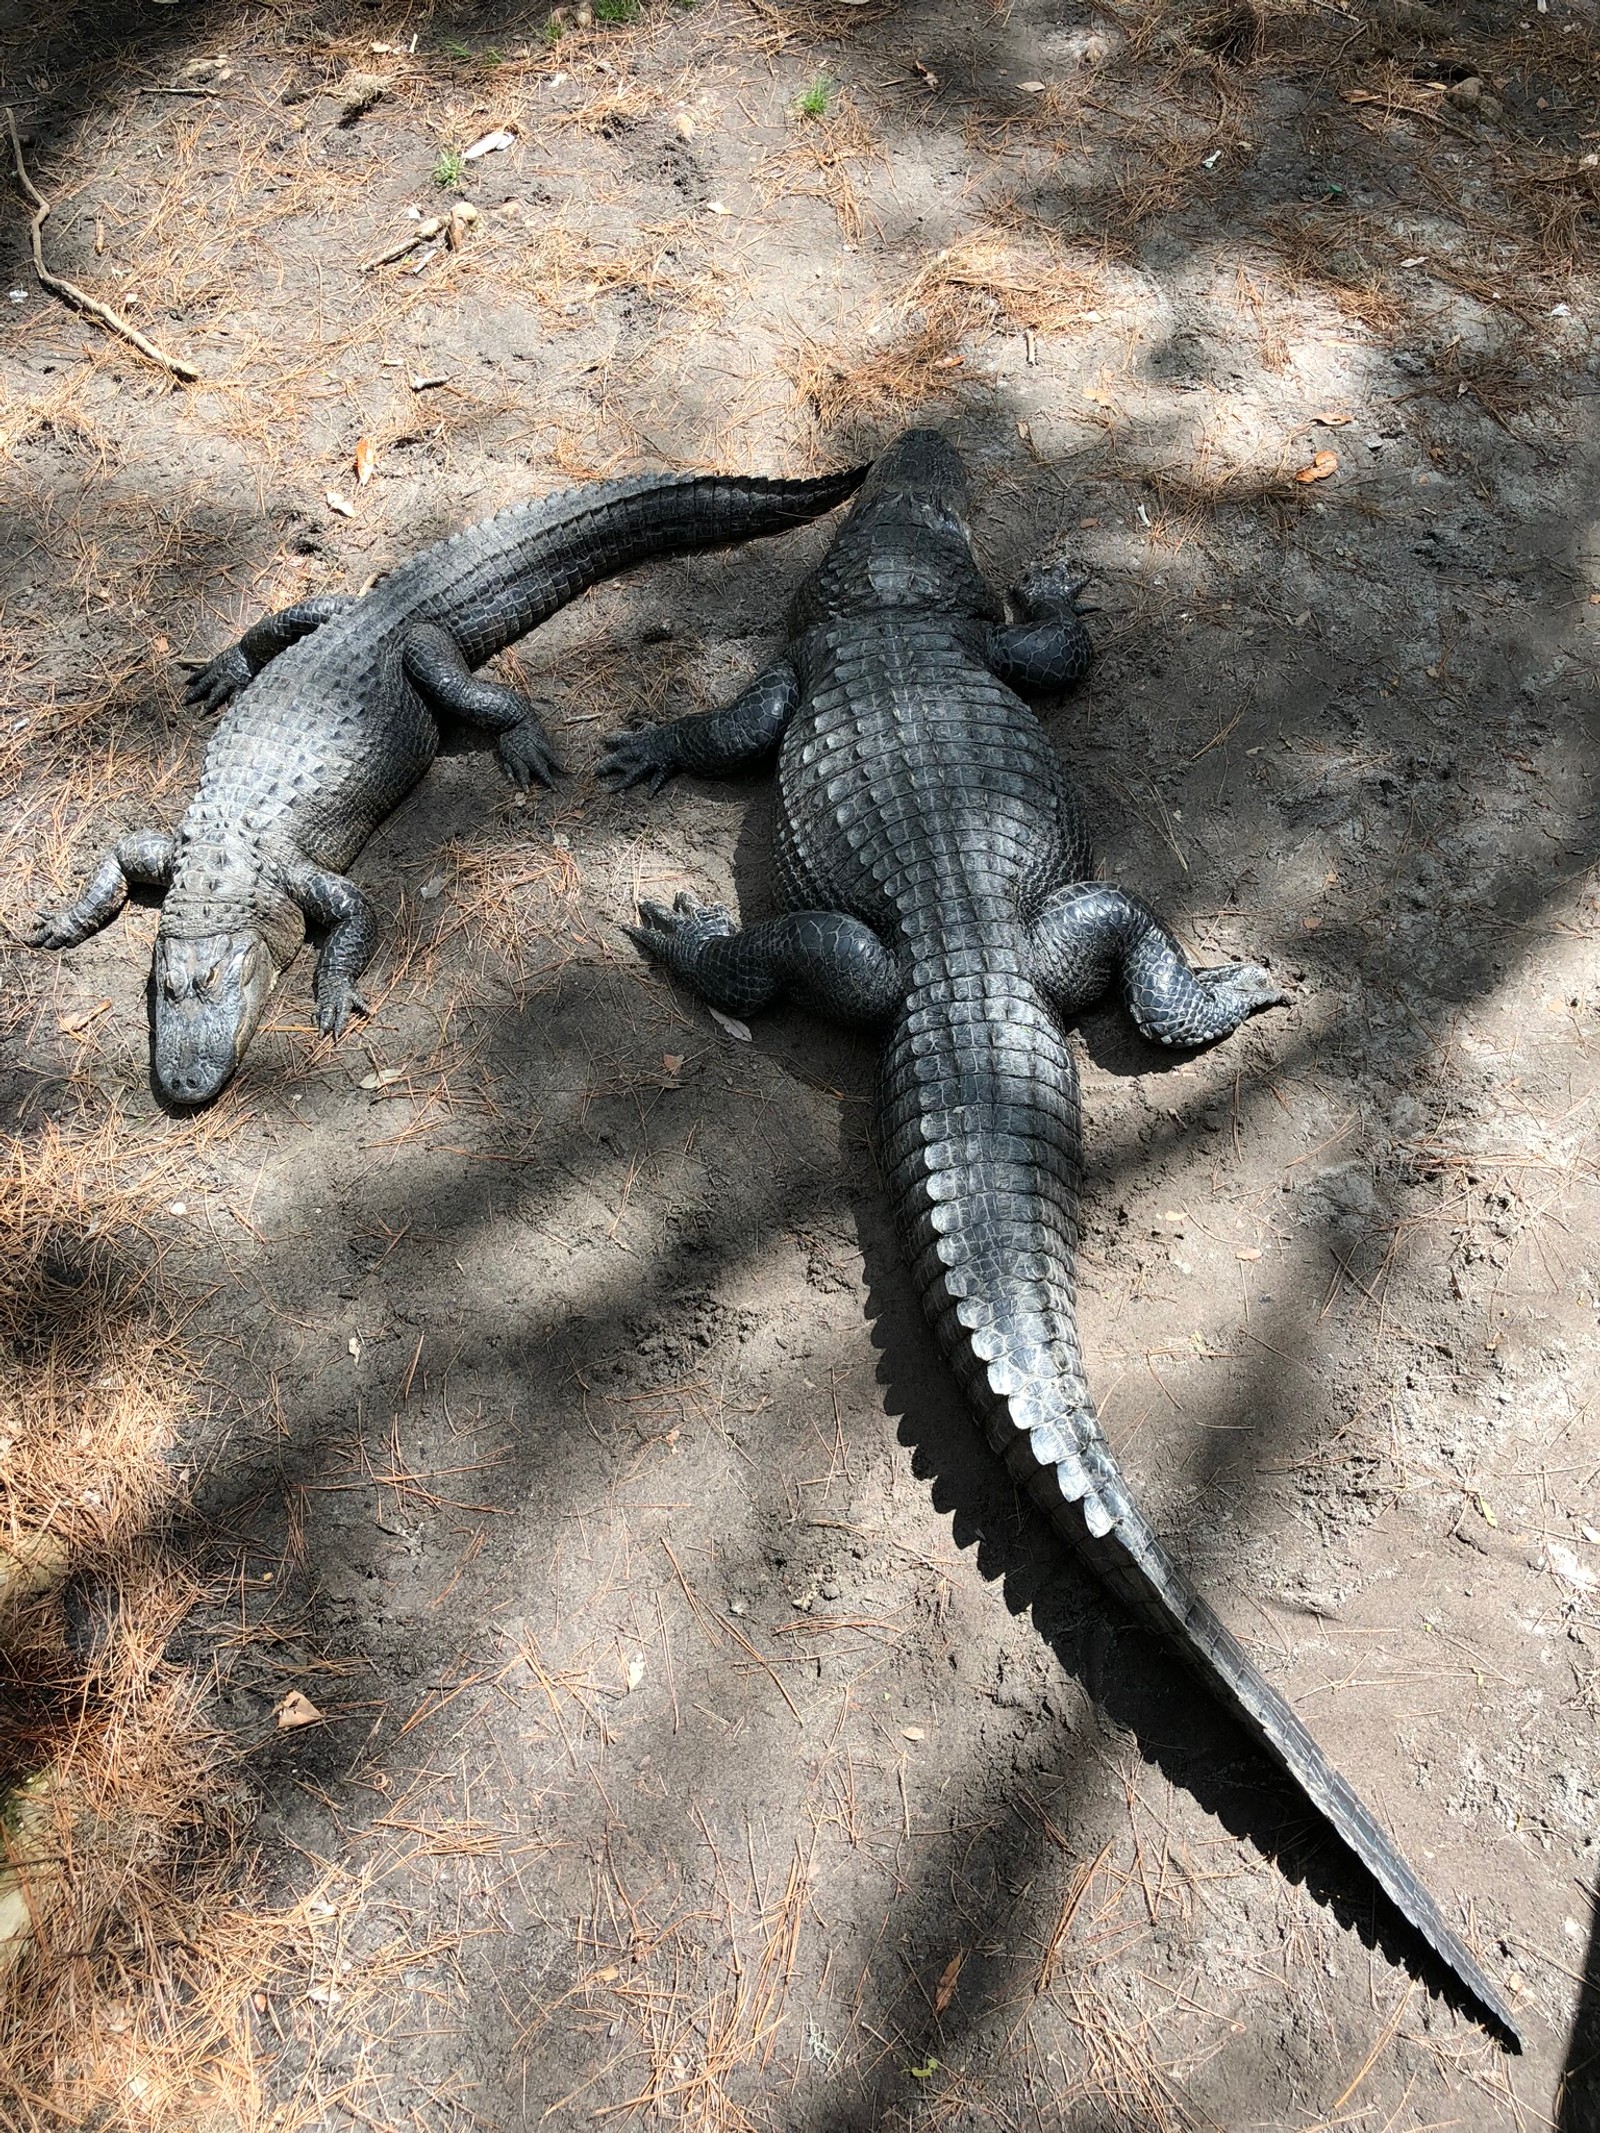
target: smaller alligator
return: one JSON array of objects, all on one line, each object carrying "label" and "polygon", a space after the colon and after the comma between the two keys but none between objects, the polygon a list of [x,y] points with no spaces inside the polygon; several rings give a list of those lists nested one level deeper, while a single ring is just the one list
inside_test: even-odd
[{"label": "smaller alligator", "polygon": [[1083,806],[1040,725],[1015,690],[1057,692],[1079,679],[1091,657],[1074,581],[1049,568],[1025,581],[1012,622],[977,567],[966,522],[967,479],[955,451],[935,432],[910,432],[876,462],[831,550],[795,595],[790,646],[730,707],[612,738],[601,776],[657,793],[676,772],[726,773],[777,754],[779,912],[740,931],[728,910],[680,893],[673,906],[643,903],[634,941],[720,1011],[743,1016],[781,996],[884,1032],[875,1106],[876,1145],[914,1281],[939,1342],[998,1454],[1115,1596],[1166,1640],[1292,1779],[1490,2020],[1514,2041],[1510,2008],[1371,1814],[1148,1525],[1112,1455],[1090,1397],[1078,1334],[1073,1271],[1082,1173],[1077,1074],[1063,1025],[1113,989],[1144,1036],[1170,1047],[1211,1045],[1286,997],[1268,971],[1248,963],[1196,969],[1141,897],[1094,877]]},{"label": "smaller alligator", "polygon": [[641,477],[598,483],[512,507],[432,547],[361,596],[317,596],[260,621],[189,681],[188,699],[213,710],[236,698],[210,741],[199,787],[173,834],[146,829],[120,838],[76,903],[41,916],[26,936],[31,945],[58,950],[83,942],[120,912],[132,886],[165,892],[154,957],[154,1081],[168,1099],[187,1106],[210,1101],[230,1079],[277,983],[312,927],[326,929],[314,980],[318,1028],[336,1039],[362,1002],[355,987],[377,946],[374,913],[345,870],[370,835],[421,778],[438,750],[440,713],[496,733],[500,764],[522,790],[562,774],[533,702],[511,686],[474,677],[475,669],[599,581],[648,558],[681,555],[787,531],[832,509],[857,488],[865,468],[802,481],[720,476]]}]

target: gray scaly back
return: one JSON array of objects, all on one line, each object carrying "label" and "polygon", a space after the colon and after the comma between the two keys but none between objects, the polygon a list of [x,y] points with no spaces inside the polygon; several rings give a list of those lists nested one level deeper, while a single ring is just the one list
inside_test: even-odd
[{"label": "gray scaly back", "polygon": [[315,977],[319,1027],[336,1038],[362,1001],[355,987],[376,946],[376,919],[345,871],[367,839],[423,775],[439,747],[439,716],[446,713],[497,734],[501,764],[517,785],[550,784],[560,772],[535,704],[513,687],[476,678],[473,670],[597,582],[649,557],[679,555],[782,532],[833,508],[856,488],[864,469],[801,481],[716,476],[640,477],[588,485],[506,510],[425,551],[359,599],[321,596],[264,619],[190,681],[189,698],[212,710],[236,698],[212,737],[199,787],[173,836],[141,831],[121,838],[75,905],[42,915],[28,936],[37,947],[72,947],[110,921],[135,885],[166,892],[154,960],[154,1079],[173,1102],[207,1102],[231,1077],[280,975],[312,925],[326,930]]},{"label": "gray scaly back", "polygon": [[1009,624],[971,554],[961,462],[939,435],[917,431],[878,460],[827,557],[798,592],[789,649],[727,709],[614,738],[603,771],[615,784],[660,787],[678,770],[727,771],[778,751],[780,916],[738,932],[729,913],[683,894],[671,909],[646,903],[633,938],[721,1010],[744,1015],[784,992],[835,1016],[885,1027],[875,1106],[876,1144],[925,1313],[995,1448],[1108,1587],[1177,1651],[1271,1754],[1510,2042],[1517,2034],[1508,2005],[1309,1731],[1193,1589],[1138,1509],[1100,1428],[1088,1391],[1077,1328],[1073,1271],[1081,1184],[1079,1089],[1064,1022],[1116,985],[1141,1032],[1166,1046],[1208,1045],[1286,997],[1266,970],[1248,964],[1196,970],[1140,897],[1093,878],[1081,802],[1019,689],[1061,690],[1084,673],[1091,653],[1072,582],[1059,571],[1037,571],[1018,591],[1022,619]]}]

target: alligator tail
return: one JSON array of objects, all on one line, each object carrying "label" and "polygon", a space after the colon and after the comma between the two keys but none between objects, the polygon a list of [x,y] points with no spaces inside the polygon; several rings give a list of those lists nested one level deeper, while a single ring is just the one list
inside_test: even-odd
[{"label": "alligator tail", "polygon": [[789,531],[830,511],[854,492],[869,470],[862,466],[812,479],[774,479],[725,475],[644,476],[592,483],[508,508],[415,557],[379,586],[377,596],[415,621],[443,621],[473,667],[525,634],[592,586],[647,559],[698,552]]},{"label": "alligator tail", "polygon": [[1076,1551],[1137,1617],[1160,1634],[1288,1774],[1400,1911],[1510,2041],[1521,2044],[1511,2010],[1366,1808],[1280,1694],[1262,1677],[1236,1639],[1196,1594],[1135,1505],[1097,1422],[1083,1373],[1072,1284],[1081,1168],[1078,1088],[1073,1059],[1053,1016],[1018,964],[990,944],[980,958],[949,956],[940,975],[924,967],[885,1049],[878,1095],[879,1152],[923,1306],[992,1443]]}]

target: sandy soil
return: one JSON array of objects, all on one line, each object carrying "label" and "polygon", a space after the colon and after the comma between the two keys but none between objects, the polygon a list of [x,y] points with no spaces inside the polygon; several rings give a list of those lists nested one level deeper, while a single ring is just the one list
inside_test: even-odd
[{"label": "sandy soil", "polygon": [[[763,908],[771,797],[760,781],[615,800],[587,775],[609,727],[726,697],[780,641],[783,601],[827,529],[604,587],[519,650],[575,779],[525,804],[470,747],[447,755],[356,864],[384,927],[368,1022],[320,1044],[302,957],[234,1088],[202,1119],[164,1116],[148,1085],[149,908],[60,959],[8,954],[3,1080],[13,1209],[55,1179],[0,1444],[11,1534],[62,1533],[68,1551],[12,1653],[10,1781],[54,1772],[92,1930],[27,1952],[8,1982],[3,2124],[463,2127],[654,2121],[715,2128],[1598,2128],[1600,1361],[1595,646],[1594,10],[1153,7],[664,5],[547,41],[542,14],[499,7],[189,5],[8,11],[5,67],[59,270],[109,297],[204,375],[180,388],[38,291],[17,212],[5,220],[2,902],[11,925],[82,878],[117,828],[177,816],[207,739],[178,668],[304,591],[349,588],[463,521],[568,480],[653,466],[794,470],[841,461],[917,418],[946,426],[976,470],[980,548],[999,582],[1060,551],[1095,571],[1100,662],[1079,698],[1044,715],[1091,797],[1107,874],[1150,895],[1205,957],[1265,956],[1296,999],[1200,1061],[1158,1058],[1109,1009],[1081,1027],[1091,1174],[1080,1275],[1094,1390],[1150,1512],[1517,1999],[1529,2050],[1513,2062],[1447,2002],[1246,1745],[1068,1563],[978,1442],[909,1298],[866,1142],[871,1045],[782,1011],[741,1044],[642,967],[620,927],[638,896],[686,885]],[[458,198],[480,210],[458,250],[360,268]],[[31,1466],[72,1330],[50,1490]],[[503,123],[516,139],[459,172],[445,157]],[[385,76],[382,100],[342,119],[349,71]],[[139,1844],[96,1853],[135,1803]]]}]

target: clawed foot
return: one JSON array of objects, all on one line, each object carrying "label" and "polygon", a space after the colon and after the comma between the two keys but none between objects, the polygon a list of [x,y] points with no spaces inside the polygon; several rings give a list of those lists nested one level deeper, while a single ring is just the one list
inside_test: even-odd
[{"label": "clawed foot", "polygon": [[73,907],[55,911],[42,911],[21,936],[25,944],[36,949],[60,950],[79,945],[86,937]]},{"label": "clawed foot", "polygon": [[737,931],[735,918],[725,905],[703,902],[689,890],[677,894],[671,909],[656,901],[644,900],[639,905],[641,924],[625,926],[624,930],[653,959],[680,973],[693,967],[702,945],[709,940],[729,937]]},{"label": "clawed foot", "polygon": [[1067,559],[1058,559],[1053,562],[1035,565],[1028,571],[1015,589],[1015,597],[1029,619],[1066,620],[1086,614],[1100,612],[1098,608],[1084,605],[1078,597],[1089,583],[1089,576]]},{"label": "clawed foot", "polygon": [[648,781],[650,798],[657,797],[680,769],[666,726],[614,733],[606,738],[607,752],[596,767],[596,777],[614,792],[623,792]]},{"label": "clawed foot", "polygon": [[218,710],[247,686],[253,678],[253,670],[239,645],[233,645],[190,677],[184,692],[186,703],[203,707],[208,712]]},{"label": "clawed foot", "polygon": [[369,1005],[357,991],[353,980],[341,977],[327,979],[320,985],[316,1006],[316,1020],[319,1032],[337,1042],[355,1012],[364,1015],[371,1013]]},{"label": "clawed foot", "polygon": [[531,713],[520,722],[502,733],[497,744],[497,752],[502,766],[517,788],[526,794],[536,782],[541,787],[551,787],[567,773],[555,756],[549,739],[539,719]]}]

